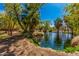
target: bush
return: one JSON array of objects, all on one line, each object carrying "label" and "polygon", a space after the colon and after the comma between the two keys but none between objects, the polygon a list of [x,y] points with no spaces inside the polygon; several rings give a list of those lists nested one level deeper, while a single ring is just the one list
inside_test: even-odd
[{"label": "bush", "polygon": [[30,42],[34,43],[37,47],[38,46],[40,45],[38,40],[31,38],[30,37]]},{"label": "bush", "polygon": [[74,48],[76,49],[74,50],[79,51],[79,45]]},{"label": "bush", "polygon": [[74,51],[75,53],[75,48],[71,47],[69,47],[63,50],[68,53],[69,52],[73,53]]},{"label": "bush", "polygon": [[63,50],[66,52],[72,52],[70,53],[77,51],[79,51],[79,45],[75,47],[68,47]]}]

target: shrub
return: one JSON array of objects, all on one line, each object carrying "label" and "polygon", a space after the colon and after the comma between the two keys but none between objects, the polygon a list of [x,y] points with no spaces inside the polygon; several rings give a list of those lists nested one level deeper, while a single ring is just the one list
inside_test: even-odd
[{"label": "shrub", "polygon": [[79,45],[75,47],[68,47],[63,50],[66,52],[72,52],[70,53],[77,51],[79,51]]},{"label": "shrub", "polygon": [[74,51],[75,53],[75,48],[71,47],[67,47],[67,48],[63,50],[68,53],[69,52],[73,53]]},{"label": "shrub", "polygon": [[76,49],[74,50],[79,51],[79,45],[74,48]]},{"label": "shrub", "polygon": [[38,46],[40,45],[38,40],[31,38],[30,37],[30,42],[34,43],[37,47]]}]

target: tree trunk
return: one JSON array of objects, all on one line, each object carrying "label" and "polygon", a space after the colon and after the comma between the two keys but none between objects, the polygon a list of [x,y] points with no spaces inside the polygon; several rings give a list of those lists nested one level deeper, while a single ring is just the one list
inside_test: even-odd
[{"label": "tree trunk", "polygon": [[73,38],[74,37],[73,28],[71,31],[71,38]]},{"label": "tree trunk", "polygon": [[59,41],[60,40],[59,31],[59,27],[57,30],[57,38],[55,38]]}]

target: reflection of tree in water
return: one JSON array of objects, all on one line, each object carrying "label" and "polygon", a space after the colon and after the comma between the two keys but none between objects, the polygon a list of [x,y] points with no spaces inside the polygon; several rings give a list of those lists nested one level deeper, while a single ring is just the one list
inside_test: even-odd
[{"label": "reflection of tree in water", "polygon": [[45,41],[48,41],[49,39],[49,33],[45,33],[44,35]]},{"label": "reflection of tree in water", "polygon": [[[44,44],[43,44],[45,47],[51,47],[52,46],[52,48],[56,49],[56,50],[61,50],[64,49],[66,47],[70,46],[70,42],[71,40],[69,38],[67,38],[67,36],[65,37],[65,35],[60,33],[56,33],[55,38],[51,37],[52,35],[51,33],[46,33],[44,34]],[[53,39],[53,41],[52,41],[53,45],[50,45],[50,43],[49,43],[51,39]],[[64,35],[63,37],[62,35]],[[61,38],[64,37],[64,38]],[[50,39],[50,40],[49,39]],[[65,40],[66,39],[66,40]],[[65,40],[65,41],[64,40]],[[54,41],[54,42],[53,41]]]},{"label": "reflection of tree in water", "polygon": [[54,42],[55,42],[56,48],[57,49],[61,49],[62,40],[61,39],[59,35],[60,34],[57,34]]},{"label": "reflection of tree in water", "polygon": [[70,47],[71,43],[71,40],[69,39],[67,39],[64,44],[64,48],[69,47]]},{"label": "reflection of tree in water", "polygon": [[45,33],[44,33],[45,45],[46,47],[50,47],[48,43],[49,37],[49,33],[47,32]]}]

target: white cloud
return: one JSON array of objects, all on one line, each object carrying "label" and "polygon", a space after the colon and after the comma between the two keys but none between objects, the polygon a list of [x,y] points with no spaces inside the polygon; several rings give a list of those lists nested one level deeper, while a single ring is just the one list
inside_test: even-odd
[{"label": "white cloud", "polygon": [[0,10],[0,13],[5,13],[5,11]]}]

